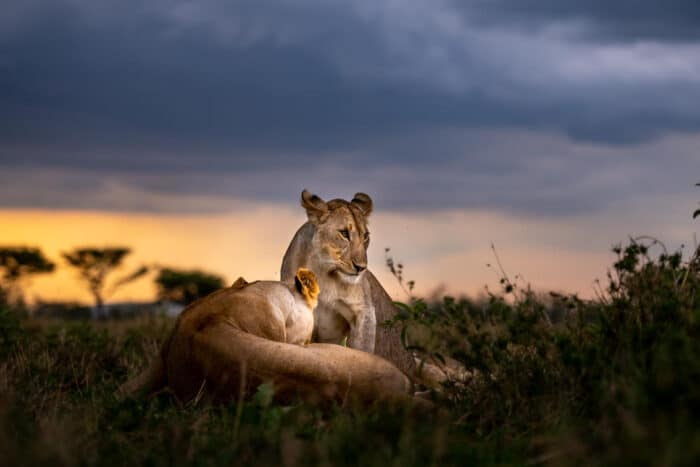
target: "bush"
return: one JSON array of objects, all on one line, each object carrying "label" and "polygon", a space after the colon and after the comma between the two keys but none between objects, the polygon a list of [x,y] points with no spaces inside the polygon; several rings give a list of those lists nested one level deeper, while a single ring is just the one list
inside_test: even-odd
[{"label": "bush", "polygon": [[224,287],[224,279],[218,275],[197,270],[182,270],[170,268],[162,268],[155,280],[158,291],[158,296],[159,300],[165,300],[187,305],[198,299],[206,296],[219,289]]},{"label": "bush", "polygon": [[[543,440],[538,448],[543,456],[565,464],[568,450],[595,463],[649,462],[653,458],[674,464],[700,457],[700,447],[692,441],[700,437],[700,425],[696,421],[700,411],[700,318],[700,282],[698,253],[684,263],[680,252],[670,254],[665,251],[652,260],[649,247],[659,247],[658,241],[646,244],[634,240],[625,247],[614,247],[618,257],[608,278],[608,284],[596,300],[584,301],[577,297],[552,294],[551,304],[546,304],[529,289],[522,290],[504,277],[504,295],[491,295],[487,304],[477,305],[467,300],[457,301],[447,296],[442,303],[429,305],[421,301],[399,305],[403,311],[395,318],[411,336],[420,336],[412,347],[434,361],[445,362],[448,356],[472,372],[465,378],[448,378],[440,395],[467,430],[487,439],[496,438],[510,441],[538,435]],[[567,310],[562,321],[551,320],[553,310]]]},{"label": "bush", "polygon": [[358,413],[335,407],[326,411],[299,403],[283,406],[272,403],[270,387],[263,385],[252,399],[221,406],[181,405],[166,391],[147,399],[118,400],[114,394],[119,385],[143,369],[173,325],[173,320],[161,317],[92,323],[23,318],[0,304],[0,450],[6,465],[430,465],[538,465],[542,464],[631,465],[695,465],[700,457],[700,386],[700,285],[698,253],[685,261],[680,253],[650,254],[661,246],[653,242],[634,241],[615,250],[619,256],[596,300],[582,300],[575,296],[554,294],[543,297],[504,278],[502,292],[480,302],[447,297],[439,303],[413,302],[401,305],[395,323],[403,327],[410,347],[437,362],[457,362],[469,371],[447,380],[435,399],[442,410],[428,419],[402,408],[377,407]]}]

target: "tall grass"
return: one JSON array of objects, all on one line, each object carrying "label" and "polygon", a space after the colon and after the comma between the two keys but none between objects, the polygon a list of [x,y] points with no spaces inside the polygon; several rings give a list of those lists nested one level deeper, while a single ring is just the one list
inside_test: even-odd
[{"label": "tall grass", "polygon": [[429,417],[400,408],[376,407],[363,411],[319,408],[297,404],[282,406],[272,403],[272,387],[263,385],[251,400],[221,406],[181,405],[165,391],[149,399],[116,399],[116,387],[144,367],[172,326],[172,320],[153,317],[127,321],[79,322],[24,318],[0,300],[0,460],[3,465],[241,465],[561,465],[582,464],[693,465],[700,459],[700,279],[698,254],[686,259],[640,241],[634,241],[615,250],[619,257],[595,301],[555,294],[544,298],[504,277],[503,290],[482,303],[447,297],[439,303],[411,302],[402,305],[393,325],[405,327],[410,347],[437,362],[458,363],[469,371],[453,373],[435,397],[441,410]]},{"label": "tall grass", "polygon": [[[680,252],[669,253],[657,241],[632,241],[626,246],[613,248],[618,257],[596,299],[585,302],[576,296],[553,294],[545,301],[528,288],[521,289],[504,275],[502,294],[490,296],[489,302],[480,304],[446,297],[442,303],[429,305],[421,301],[400,305],[402,310],[396,319],[415,337],[413,347],[439,363],[452,358],[471,371],[466,375],[450,378],[439,396],[465,430],[483,439],[496,439],[509,443],[527,438],[532,459],[564,464],[580,462],[616,465],[623,463],[676,465],[700,459],[700,321],[700,262],[697,252],[685,262]],[[662,251],[652,258],[651,249]]]}]

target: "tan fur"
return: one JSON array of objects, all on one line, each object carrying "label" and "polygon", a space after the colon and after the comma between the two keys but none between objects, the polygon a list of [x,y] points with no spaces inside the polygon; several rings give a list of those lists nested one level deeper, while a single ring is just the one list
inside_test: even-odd
[{"label": "tan fur", "polygon": [[218,291],[190,305],[180,316],[172,333],[163,346],[160,355],[145,373],[122,386],[122,393],[152,392],[167,385],[182,402],[201,399],[226,400],[251,393],[263,382],[273,382],[277,398],[284,400],[297,397],[316,402],[336,401],[341,403],[351,400],[367,403],[377,400],[409,400],[410,382],[397,368],[381,358],[341,346],[324,344],[294,345],[289,342],[301,343],[308,339],[313,320],[297,329],[294,324],[303,323],[304,313],[312,317],[308,301],[314,302],[320,290],[313,272],[300,270],[295,277],[302,286],[301,294],[293,282],[284,283],[268,281],[248,283],[241,277],[232,287]]},{"label": "tan fur", "polygon": [[403,348],[400,337],[400,330],[396,327],[390,329],[377,324],[392,318],[397,311],[391,299],[367,267],[367,249],[369,244],[368,217],[374,208],[371,198],[363,193],[357,193],[350,202],[338,198],[327,202],[305,190],[301,194],[301,205],[307,211],[308,221],[297,231],[286,252],[281,266],[281,278],[282,282],[291,281],[299,267],[308,268],[316,273],[321,291],[314,314],[315,318],[314,341],[340,344],[346,337],[348,346],[376,354],[389,360],[407,374],[413,375],[417,367],[412,355]]}]

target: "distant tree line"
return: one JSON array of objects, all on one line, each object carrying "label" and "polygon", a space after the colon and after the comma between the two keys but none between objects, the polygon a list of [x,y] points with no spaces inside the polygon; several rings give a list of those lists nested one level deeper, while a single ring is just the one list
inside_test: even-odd
[{"label": "distant tree line", "polygon": [[[128,247],[82,247],[60,253],[65,264],[77,271],[78,277],[92,296],[97,309],[102,309],[107,298],[120,288],[143,277],[152,271],[156,271],[155,282],[157,289],[157,299],[186,305],[223,287],[224,279],[216,274],[195,269],[180,269],[169,267],[143,265],[113,280],[109,280],[115,272],[123,266],[124,259],[132,252]],[[0,293],[7,300],[19,304],[25,303],[22,290],[33,276],[55,272],[57,264],[45,256],[39,248],[22,246],[0,246],[0,273],[1,271]]]},{"label": "distant tree line", "polygon": [[224,287],[224,282],[223,278],[217,275],[197,270],[182,270],[170,268],[161,268],[155,280],[158,290],[158,299],[174,302],[186,305],[219,289]]}]

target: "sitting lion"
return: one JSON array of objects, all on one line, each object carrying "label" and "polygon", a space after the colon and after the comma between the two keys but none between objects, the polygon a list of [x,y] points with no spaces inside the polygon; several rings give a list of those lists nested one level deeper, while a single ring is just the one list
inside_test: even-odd
[{"label": "sitting lion", "polygon": [[308,342],[313,326],[313,312],[320,289],[312,271],[300,268],[294,278],[294,284],[270,281],[247,282],[241,278],[231,287],[217,291],[187,307],[177,320],[174,330],[164,343],[158,356],[144,373],[120,387],[121,394],[131,395],[141,392],[150,392],[167,387],[183,402],[205,398],[212,400],[227,400],[250,394],[263,382],[273,383],[277,400],[288,400],[298,397],[310,402],[353,401],[368,403],[378,400],[404,401],[410,399],[411,383],[403,373],[386,360],[364,352],[332,344],[294,345]]},{"label": "sitting lion", "polygon": [[301,204],[307,214],[308,221],[297,230],[284,256],[281,268],[281,281],[291,281],[299,267],[314,270],[320,284],[320,292],[314,313],[315,325],[313,341],[338,344],[346,340],[349,347],[378,355],[390,361],[416,382],[435,389],[440,388],[442,383],[458,374],[464,374],[466,370],[454,360],[448,366],[416,358],[403,347],[401,326],[386,327],[381,324],[395,317],[397,309],[391,298],[367,266],[367,251],[371,240],[368,227],[369,217],[373,211],[373,201],[366,193],[356,193],[350,202],[339,198],[326,201],[304,189],[301,194]]},{"label": "sitting lion", "polygon": [[366,193],[356,193],[351,201],[340,199],[326,201],[304,189],[301,194],[301,204],[307,214],[308,221],[300,227],[294,236],[284,256],[281,268],[281,281],[290,282],[300,267],[312,269],[317,276],[321,288],[315,315],[314,341],[328,343],[341,343],[346,339],[349,347],[378,355],[390,361],[409,376],[416,377],[417,367],[413,355],[402,346],[401,330],[399,326],[387,327],[380,324],[395,317],[397,309],[392,300],[371,271],[367,269],[367,252],[370,241],[368,222],[373,209],[373,200]]}]

